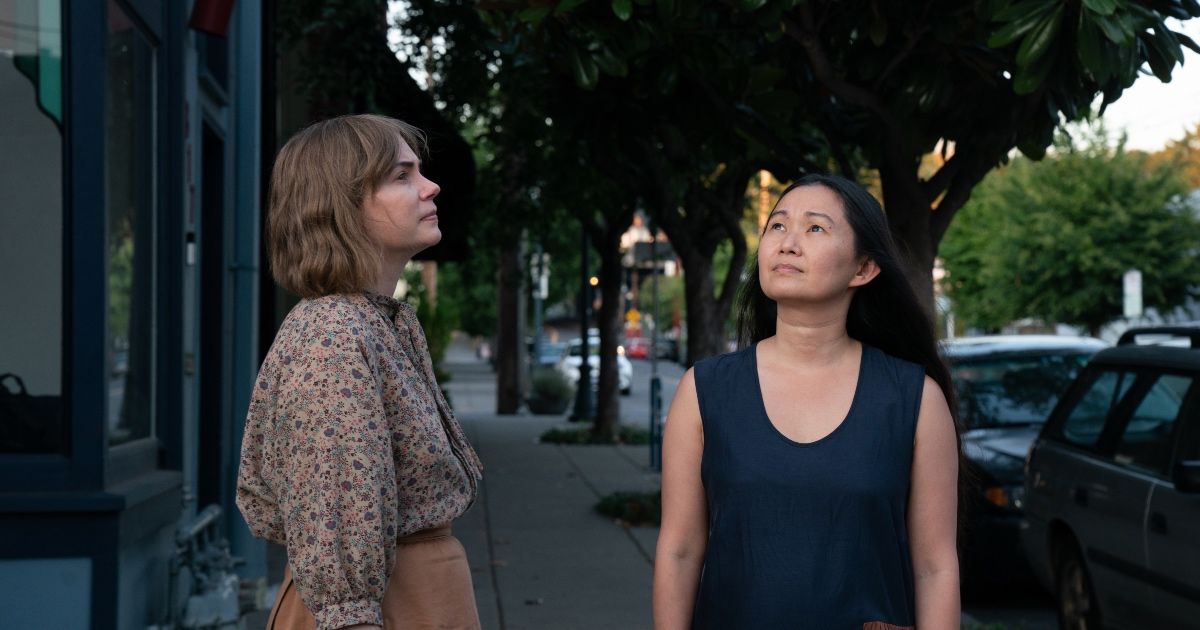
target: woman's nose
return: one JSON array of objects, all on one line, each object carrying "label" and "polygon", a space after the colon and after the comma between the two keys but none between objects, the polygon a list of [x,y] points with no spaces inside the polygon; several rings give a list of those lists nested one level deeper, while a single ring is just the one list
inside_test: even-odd
[{"label": "woman's nose", "polygon": [[799,238],[790,232],[784,234],[779,246],[781,253],[799,254]]},{"label": "woman's nose", "polygon": [[439,185],[431,180],[426,179],[426,185],[423,192],[423,199],[433,199],[440,193],[441,189]]}]

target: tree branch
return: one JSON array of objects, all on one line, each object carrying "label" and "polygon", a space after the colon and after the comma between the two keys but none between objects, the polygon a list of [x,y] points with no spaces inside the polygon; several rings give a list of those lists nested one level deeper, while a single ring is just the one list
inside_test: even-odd
[{"label": "tree branch", "polygon": [[[993,160],[976,158],[969,167],[964,166],[951,176],[945,195],[932,213],[929,223],[929,227],[931,242],[935,250],[943,237],[957,211],[969,200],[972,190],[987,174],[991,170],[989,165]],[[951,165],[948,161],[943,169]]]},{"label": "tree branch", "polygon": [[[920,40],[929,30],[928,26],[923,26],[910,36],[906,42],[904,48],[895,56],[873,84],[871,89],[875,94],[879,91],[887,77],[911,54]],[[928,15],[933,2],[926,2],[921,15],[916,24],[927,25]]]},{"label": "tree branch", "polygon": [[827,115],[822,115],[819,120],[818,127],[826,139],[841,172],[843,176],[852,181],[857,181],[857,174],[850,162],[843,148],[842,144],[835,136],[831,125]]},{"label": "tree branch", "polygon": [[[718,296],[719,312],[727,313],[738,288],[741,283],[741,274],[747,255],[747,248],[745,236],[742,231],[739,221],[734,212],[722,212],[722,225],[733,246],[733,251],[729,268],[724,279]],[[743,199],[726,200],[739,208],[743,206]]]},{"label": "tree branch", "polygon": [[820,82],[841,99],[870,111],[880,118],[891,129],[899,129],[898,123],[873,93],[861,87],[845,81],[836,74],[817,36],[809,4],[803,4],[798,8],[803,27],[788,17],[783,20],[785,34],[800,44],[805,51],[814,74]]},{"label": "tree branch", "polygon": [[759,113],[745,103],[737,102],[731,103],[728,98],[721,95],[702,77],[689,74],[688,78],[698,86],[708,99],[710,103],[730,117],[738,121],[738,128],[745,134],[766,147],[772,152],[792,162],[795,167],[808,172],[826,170],[808,158],[803,148],[787,141],[763,119]]},{"label": "tree branch", "polygon": [[922,193],[930,205],[948,188],[960,169],[964,159],[957,152],[948,160],[927,180],[921,182]]}]

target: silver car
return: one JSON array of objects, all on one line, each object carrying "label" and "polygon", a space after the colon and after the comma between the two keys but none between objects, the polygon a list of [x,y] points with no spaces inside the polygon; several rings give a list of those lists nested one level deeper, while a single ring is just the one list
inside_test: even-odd
[{"label": "silver car", "polygon": [[[1026,508],[1020,534],[1026,554],[1039,577],[1056,595],[1060,624],[1065,628],[1200,628],[1200,349],[1200,327],[1161,327],[1128,331],[1116,347],[1097,353],[1068,389],[1043,428],[1026,461]],[[1137,338],[1183,335],[1185,347],[1136,344]]]},{"label": "silver car", "polygon": [[[578,338],[568,342],[555,368],[574,386],[577,385],[580,375],[582,344]],[[632,363],[626,358],[623,346],[617,346],[617,361],[618,385],[621,395],[627,396],[631,394],[632,384]],[[599,349],[600,342],[599,337],[590,337],[588,342],[589,346],[589,363],[590,379],[594,388],[598,384],[600,362]]]}]

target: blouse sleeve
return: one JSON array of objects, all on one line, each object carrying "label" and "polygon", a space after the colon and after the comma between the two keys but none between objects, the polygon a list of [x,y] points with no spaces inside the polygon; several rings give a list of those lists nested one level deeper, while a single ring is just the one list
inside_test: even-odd
[{"label": "blouse sleeve", "polygon": [[358,330],[330,327],[308,338],[293,357],[284,357],[277,419],[284,442],[280,507],[293,577],[303,600],[315,617],[318,630],[330,630],[360,623],[383,625],[381,605],[395,553],[397,498],[394,460],[376,375],[367,358],[366,346]]}]

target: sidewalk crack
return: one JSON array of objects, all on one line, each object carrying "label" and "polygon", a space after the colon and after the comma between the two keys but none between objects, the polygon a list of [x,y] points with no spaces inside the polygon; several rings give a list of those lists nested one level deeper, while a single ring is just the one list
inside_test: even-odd
[{"label": "sidewalk crack", "polygon": [[[568,455],[563,445],[559,444],[556,448],[583,482],[598,500],[603,498],[598,489],[587,477],[580,466]],[[635,548],[651,567],[654,565],[652,557],[643,547],[638,539],[632,533],[629,527],[621,526],[621,528],[633,544]],[[582,448],[618,448],[615,446],[607,447],[588,446]]]}]

